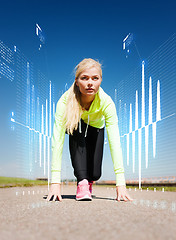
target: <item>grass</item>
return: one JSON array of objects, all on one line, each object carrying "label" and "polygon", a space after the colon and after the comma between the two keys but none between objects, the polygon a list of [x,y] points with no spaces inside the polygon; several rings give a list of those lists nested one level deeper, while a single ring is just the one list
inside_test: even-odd
[{"label": "grass", "polygon": [[[155,187],[156,189],[156,191],[162,191],[163,187],[164,189],[164,191],[176,192],[176,187],[172,186],[166,186],[162,185],[164,186],[151,186],[145,187],[147,186],[143,187],[142,185],[142,189],[145,190],[147,190],[148,187],[148,190],[152,190],[153,191]],[[133,189],[138,187],[132,186],[127,186],[127,188],[132,188],[130,189],[134,188]]]},{"label": "grass", "polygon": [[37,180],[31,180],[23,178],[6,177],[4,177],[0,176],[0,188],[18,187],[25,187],[41,185],[47,185],[48,183],[47,181]]},{"label": "grass", "polygon": [[[31,180],[23,178],[22,178],[4,177],[0,176],[0,188],[20,187],[25,187],[36,186],[47,185],[48,183],[47,181],[37,180]],[[146,187],[142,186],[143,191],[144,190],[147,190],[148,187],[148,190],[152,190],[153,191],[155,187],[156,189],[156,191],[162,191],[162,188],[164,188],[164,191],[176,192],[176,187],[174,186],[157,186],[154,185]],[[108,187],[115,188],[115,185],[105,185],[97,184],[96,186]],[[127,189],[132,188],[130,189],[135,189],[136,187],[137,191],[139,189],[138,186],[126,186]]]},{"label": "grass", "polygon": [[[148,187],[144,186],[146,187],[142,186],[143,191],[144,190],[147,190],[147,187],[149,191],[150,190],[154,191],[154,188],[156,188],[156,191],[162,191],[163,187],[164,189],[164,191],[176,192],[176,187],[174,186],[163,186],[165,185],[161,186],[157,186],[153,185],[154,186],[146,186]],[[139,189],[139,187],[137,186],[128,186],[130,185],[126,186],[127,189],[132,188],[130,189],[135,189],[135,187],[138,191]],[[97,186],[101,186],[114,188],[116,187],[113,185],[103,185],[97,184]]]}]

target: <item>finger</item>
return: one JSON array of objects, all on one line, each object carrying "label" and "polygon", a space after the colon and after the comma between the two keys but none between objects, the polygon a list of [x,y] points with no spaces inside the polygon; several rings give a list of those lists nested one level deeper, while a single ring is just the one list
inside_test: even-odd
[{"label": "finger", "polygon": [[121,197],[119,196],[115,199],[120,202]]},{"label": "finger", "polygon": [[57,195],[54,195],[53,201],[55,201],[57,197]]},{"label": "finger", "polygon": [[131,201],[133,201],[133,199],[128,195],[126,195],[126,198]]},{"label": "finger", "polygon": [[48,194],[47,201],[50,201],[51,198],[51,194]]},{"label": "finger", "polygon": [[126,197],[124,196],[122,196],[123,199],[126,203],[128,201]]},{"label": "finger", "polygon": [[59,201],[63,201],[62,200],[61,194],[60,196],[58,196]]}]

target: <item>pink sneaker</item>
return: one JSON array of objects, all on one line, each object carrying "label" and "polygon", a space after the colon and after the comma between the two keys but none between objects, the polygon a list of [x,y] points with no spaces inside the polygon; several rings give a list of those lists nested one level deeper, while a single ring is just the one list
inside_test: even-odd
[{"label": "pink sneaker", "polygon": [[89,189],[88,180],[86,179],[84,179],[78,183],[76,196],[76,200],[92,200],[92,199]]},{"label": "pink sneaker", "polygon": [[90,182],[89,183],[89,190],[92,195],[92,189],[93,181],[92,181]]}]

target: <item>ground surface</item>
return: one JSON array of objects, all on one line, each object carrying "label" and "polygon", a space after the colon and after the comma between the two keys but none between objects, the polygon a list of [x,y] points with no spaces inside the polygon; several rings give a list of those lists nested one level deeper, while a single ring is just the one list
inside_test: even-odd
[{"label": "ground surface", "polygon": [[127,190],[134,200],[133,202],[115,201],[116,193],[115,188],[109,188],[101,186],[93,186],[93,201],[75,201],[76,186],[62,186],[61,191],[63,202],[47,202],[46,199],[48,192],[47,186],[40,187],[13,188],[5,189],[0,189],[0,239],[3,240],[23,239],[27,240],[36,239],[47,239],[52,240],[56,239],[60,240],[65,239],[87,240],[112,239],[135,239],[146,240],[150,239],[162,240],[166,239],[169,240],[176,239],[176,192],[168,192],[131,190]]}]

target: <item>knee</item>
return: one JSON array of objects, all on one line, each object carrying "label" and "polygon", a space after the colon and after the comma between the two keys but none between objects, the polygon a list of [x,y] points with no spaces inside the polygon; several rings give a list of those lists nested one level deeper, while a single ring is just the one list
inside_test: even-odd
[{"label": "knee", "polygon": [[96,181],[100,179],[101,175],[101,173],[93,175],[93,181]]}]

